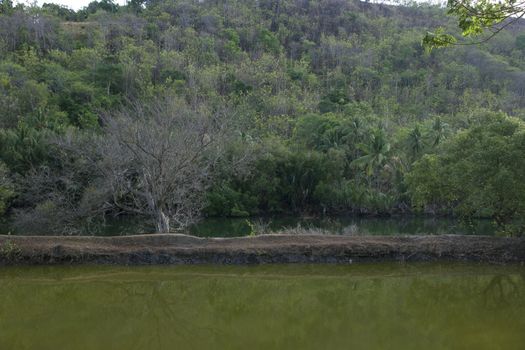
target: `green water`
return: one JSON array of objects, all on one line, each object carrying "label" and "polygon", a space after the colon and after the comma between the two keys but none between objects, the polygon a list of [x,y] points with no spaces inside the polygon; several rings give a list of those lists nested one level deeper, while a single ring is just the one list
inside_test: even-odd
[{"label": "green water", "polygon": [[379,264],[340,266],[279,265],[234,267],[223,266],[161,267],[51,267],[1,268],[0,273],[0,349],[303,349],[523,349],[525,345],[525,268],[518,266],[503,267],[480,265],[444,264]]}]

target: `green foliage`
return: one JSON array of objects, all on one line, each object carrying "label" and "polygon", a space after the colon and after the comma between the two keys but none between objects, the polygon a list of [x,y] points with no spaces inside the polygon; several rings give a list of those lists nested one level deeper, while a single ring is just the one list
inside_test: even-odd
[{"label": "green foliage", "polygon": [[[484,42],[490,39],[504,29],[524,16],[525,12],[525,8],[524,4],[515,0],[502,0],[497,2],[488,0],[449,0],[447,3],[448,14],[456,17],[458,26],[463,37],[468,37],[479,36],[489,29],[491,33],[479,42]],[[457,40],[453,35],[445,33],[445,29],[440,27],[433,33],[428,31],[423,40],[423,44],[429,51],[433,48],[442,47],[456,44]]]},{"label": "green foliage", "polygon": [[345,105],[350,101],[344,90],[340,89],[330,91],[327,95],[322,98],[319,104],[319,109],[321,113],[336,112],[340,112]]},{"label": "green foliage", "polygon": [[264,49],[274,54],[279,54],[281,50],[281,47],[279,41],[272,32],[265,28],[260,31],[259,35],[259,39],[263,45]]},{"label": "green foliage", "polygon": [[427,154],[414,164],[412,171],[407,176],[407,181],[410,187],[410,191],[413,205],[418,209],[424,208],[428,210],[435,210],[435,208],[443,210],[447,207],[448,203],[452,203],[454,199],[452,196],[453,191],[449,189],[449,185],[443,175],[441,167],[440,159],[437,155],[431,154]]},{"label": "green foliage", "polygon": [[12,13],[13,9],[13,4],[12,0],[1,0],[0,3],[0,14],[8,14]]},{"label": "green foliage", "polygon": [[0,256],[9,262],[15,262],[19,259],[20,259],[22,252],[19,246],[15,243],[9,240],[5,240],[0,246]]},{"label": "green foliage", "polygon": [[254,196],[250,196],[250,194],[242,193],[234,189],[229,184],[225,183],[224,184],[215,186],[207,195],[208,203],[204,211],[204,215],[213,216],[240,217],[250,216],[249,215],[257,213],[257,200]]},{"label": "green foliage", "polygon": [[0,217],[4,215],[10,201],[12,197],[14,197],[15,193],[12,182],[9,176],[7,168],[4,163],[0,162]]},{"label": "green foliage", "polygon": [[370,177],[387,161],[390,154],[391,147],[390,143],[386,139],[385,131],[381,128],[376,128],[370,132],[368,142],[360,143],[356,146],[363,152],[363,155],[353,161],[352,165],[356,167],[366,169],[366,174]]},{"label": "green foliage", "polygon": [[14,171],[19,172],[23,172],[42,163],[47,158],[47,149],[46,140],[50,133],[48,129],[39,130],[24,123],[20,123],[16,129],[0,130],[0,160],[4,162]]},{"label": "green foliage", "polygon": [[[278,2],[229,0],[221,2],[132,0],[125,7],[106,0],[92,2],[85,8],[76,12],[56,4],[12,6],[11,1],[0,1],[0,158],[8,181],[0,185],[0,202],[6,213],[12,204],[23,212],[50,216],[66,212],[58,199],[79,204],[98,196],[95,176],[81,166],[79,156],[57,157],[52,145],[57,139],[82,140],[85,135],[104,137],[104,124],[100,116],[129,105],[145,103],[159,95],[170,94],[196,107],[204,102],[212,112],[227,110],[233,121],[223,125],[235,135],[226,146],[228,155],[220,165],[221,177],[208,188],[205,216],[242,216],[271,213],[336,213],[387,214],[407,211],[413,205],[428,211],[467,214],[463,207],[482,208],[475,215],[496,215],[488,200],[475,187],[460,183],[463,175],[489,163],[490,155],[478,156],[479,165],[457,172],[457,183],[450,182],[446,160],[459,150],[451,146],[486,122],[484,114],[499,111],[516,118],[525,119],[525,82],[524,40],[519,27],[512,27],[483,46],[458,46],[450,50],[425,53],[420,44],[420,34],[430,22],[442,27],[422,40],[426,48],[456,43],[455,24],[447,22],[443,9],[433,6],[394,6],[361,2],[323,0],[315,2],[284,0]],[[460,19],[461,33],[470,37],[481,34],[483,28],[505,25],[500,15],[479,19],[457,7],[461,4],[473,5],[474,11],[507,12],[506,3],[451,1],[449,5],[450,13]],[[55,176],[59,197],[28,200],[30,183],[46,171]],[[504,192],[520,166],[519,160],[499,169],[485,184]],[[516,198],[502,202],[506,208],[520,210]],[[479,151],[466,144],[465,160]],[[240,173],[232,170],[239,159],[246,163]],[[461,189],[461,205],[455,191]],[[68,223],[70,232],[78,220]]]},{"label": "green foliage", "polygon": [[525,51],[525,34],[521,34],[521,35],[516,36],[515,41],[516,48],[522,51]]},{"label": "green foliage", "polygon": [[459,133],[444,143],[437,154],[425,156],[417,162],[408,177],[414,204],[418,206],[433,206],[446,210],[452,210],[463,216],[491,216],[500,227],[505,228],[522,219],[525,214],[525,184],[522,179],[525,169],[525,123],[515,118],[509,117],[501,113],[484,113],[470,128]]},{"label": "green foliage", "polygon": [[322,151],[327,151],[331,148],[345,149],[350,157],[356,153],[356,144],[364,139],[364,135],[368,127],[364,118],[351,117],[328,113],[323,115],[311,114],[301,117],[297,120],[295,132],[295,139],[300,142],[311,148]]}]

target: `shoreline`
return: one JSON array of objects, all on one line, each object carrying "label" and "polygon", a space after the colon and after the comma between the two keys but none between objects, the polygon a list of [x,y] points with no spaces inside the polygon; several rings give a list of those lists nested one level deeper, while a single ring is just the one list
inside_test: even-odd
[{"label": "shoreline", "polygon": [[503,264],[508,263],[525,264],[525,238],[454,235],[418,236],[376,236],[294,235],[264,235],[252,237],[222,238],[201,238],[179,234],[151,234],[145,235],[106,237],[82,236],[14,236],[0,235],[0,265],[59,265],[98,264],[127,265],[181,264],[257,264],[280,263],[328,263],[349,264],[353,263],[395,261],[400,262],[445,261],[480,262]]}]

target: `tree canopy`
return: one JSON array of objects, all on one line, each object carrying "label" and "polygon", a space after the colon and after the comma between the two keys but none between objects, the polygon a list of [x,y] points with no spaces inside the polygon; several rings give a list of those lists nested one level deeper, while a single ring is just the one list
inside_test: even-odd
[{"label": "tree canopy", "polygon": [[[525,117],[525,23],[515,17],[480,22],[462,11],[462,29],[470,36],[482,34],[478,28],[505,26],[496,36],[480,45],[456,45],[447,50],[425,51],[421,44],[421,33],[440,26],[444,33],[457,34],[457,25],[441,7],[422,4],[399,6],[348,0],[174,1],[133,1],[121,7],[110,1],[95,1],[77,12],[58,5],[15,5],[3,0],[0,16],[0,210],[19,230],[64,233],[94,232],[110,218],[139,217],[158,230],[180,230],[202,216],[239,216],[281,214],[321,214],[386,215],[416,213],[490,217],[507,227],[522,210],[523,192],[507,190],[519,181],[521,151],[521,124]],[[195,156],[187,173],[177,171],[184,149]],[[206,150],[194,148],[216,137],[221,141]],[[498,125],[507,125],[512,134],[499,133]],[[505,157],[489,153],[492,143]],[[480,188],[467,177],[484,179]],[[493,10],[508,10],[477,1]],[[177,211],[186,204],[193,209]],[[184,220],[176,213],[187,213]]]},{"label": "tree canopy", "polygon": [[428,32],[423,40],[423,44],[428,48],[440,47],[452,45],[458,45],[479,44],[489,40],[507,27],[517,22],[525,16],[525,3],[518,0],[500,0],[496,1],[486,0],[447,0],[447,13],[457,18],[459,27],[461,31],[461,36],[469,38],[478,38],[471,41],[458,41],[456,37],[446,32],[442,26],[433,32]]}]

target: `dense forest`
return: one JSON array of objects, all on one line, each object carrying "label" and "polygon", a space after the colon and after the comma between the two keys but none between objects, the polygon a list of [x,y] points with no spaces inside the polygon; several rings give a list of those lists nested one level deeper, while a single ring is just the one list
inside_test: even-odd
[{"label": "dense forest", "polygon": [[0,213],[21,231],[72,234],[95,230],[110,217],[140,216],[152,221],[159,232],[182,230],[201,216],[244,216],[273,214],[354,215],[455,215],[463,218],[490,217],[508,234],[521,234],[525,227],[525,22],[516,22],[482,45],[464,45],[429,51],[420,45],[427,29],[441,25],[454,32],[454,23],[440,7],[426,5],[396,6],[348,0],[170,0],[132,1],[121,7],[108,0],[94,1],[78,12],[56,5],[31,6],[0,1]]}]

